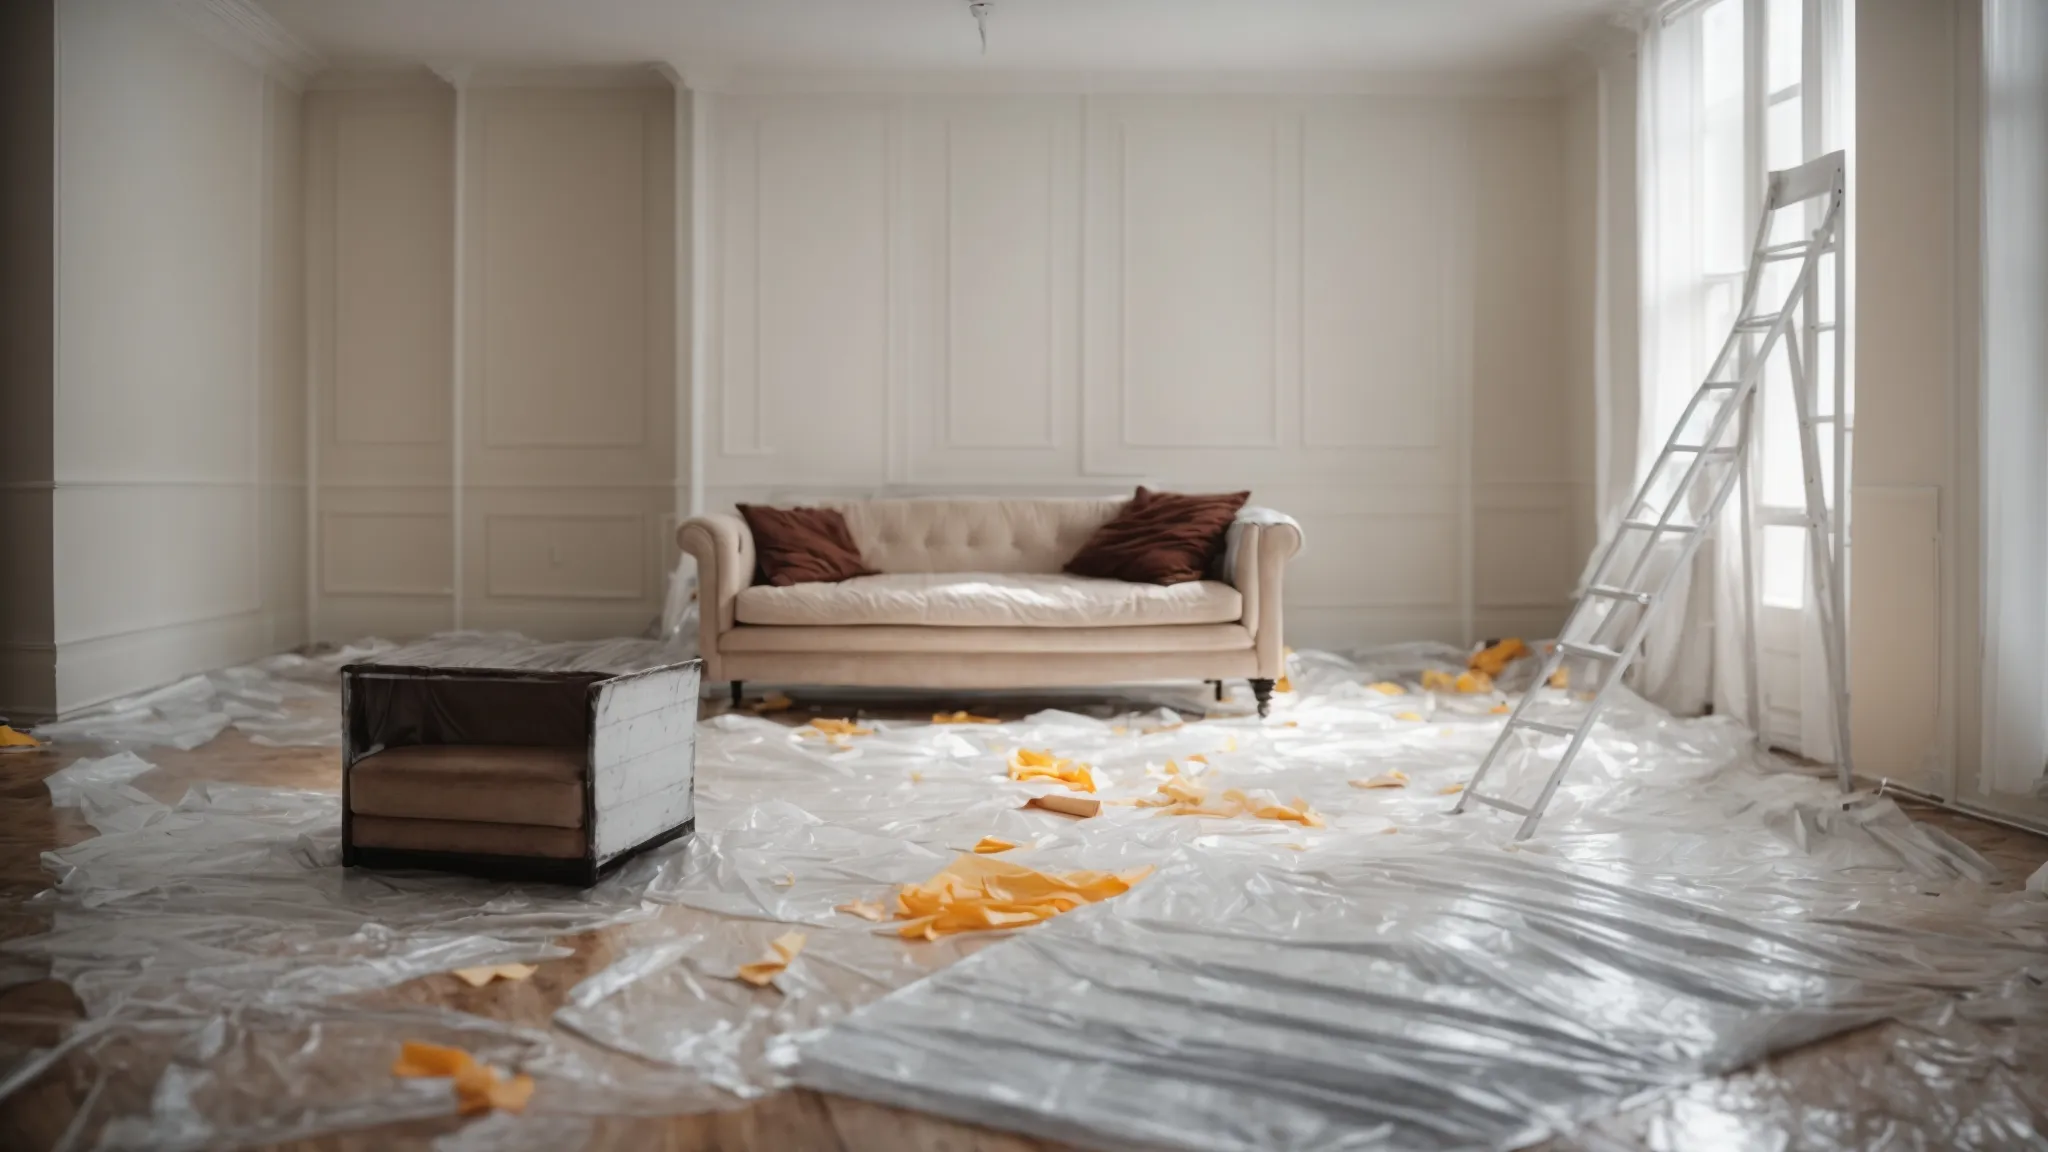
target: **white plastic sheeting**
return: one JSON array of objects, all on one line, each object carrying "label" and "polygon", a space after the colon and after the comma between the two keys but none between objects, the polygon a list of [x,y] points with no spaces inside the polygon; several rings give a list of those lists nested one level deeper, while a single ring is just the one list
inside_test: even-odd
[{"label": "white plastic sheeting", "polygon": [[[446,1138],[450,1147],[573,1146],[597,1116],[720,1107],[793,1081],[1098,1144],[1214,1148],[1505,1147],[1841,1028],[1902,1013],[1923,1022],[1953,1003],[2008,1006],[1970,1022],[1981,1048],[1948,1052],[1950,1065],[1999,1067],[2016,1021],[2040,1018],[2048,900],[1984,887],[1992,866],[1883,801],[1848,804],[1823,781],[1753,762],[1743,733],[1728,721],[1677,721],[1632,700],[1609,708],[1534,840],[1508,849],[1512,822],[1485,812],[1452,817],[1447,789],[1467,778],[1499,729],[1494,698],[1422,695],[1415,673],[1463,663],[1451,649],[1412,646],[1351,659],[1302,653],[1271,721],[1256,720],[1242,691],[1212,719],[1045,711],[999,726],[866,721],[875,733],[834,744],[770,716],[720,715],[699,731],[697,836],[640,858],[590,892],[338,869],[338,800],[332,793],[212,784],[163,805],[116,781],[71,781],[99,837],[49,854],[51,932],[0,946],[0,960],[47,962],[85,1003],[85,1022],[13,1052],[0,1097],[37,1077],[66,1076],[85,1105],[70,1146],[194,1148],[273,1140],[368,1123],[454,1113],[445,1086],[393,1080],[386,1071],[402,1038],[457,1043],[540,1081],[526,1116],[492,1116]],[[833,908],[927,878],[990,834],[1021,845],[1001,858],[1044,870],[1158,868],[1129,894],[1017,932],[911,942]],[[1048,788],[1008,780],[1003,760],[1021,746],[1088,761],[1107,800],[1153,793],[1169,759],[1210,788],[1261,789],[1314,806],[1328,826],[1176,816],[1114,803],[1087,821],[1019,807]],[[580,961],[599,965],[560,1000],[549,1026],[517,1026],[418,1005],[402,982],[464,966],[562,957],[567,937],[608,928]],[[731,977],[793,923],[810,941],[770,990]],[[539,650],[502,637],[453,637],[485,659],[573,660],[589,646]],[[1932,1147],[1955,1113],[1933,1086],[1918,1103]],[[2006,1093],[1989,1123],[2024,1123],[2025,1085]],[[1362,790],[1349,782],[1399,768],[1406,788]],[[1367,685],[1395,677],[1410,690],[1390,696]]]}]

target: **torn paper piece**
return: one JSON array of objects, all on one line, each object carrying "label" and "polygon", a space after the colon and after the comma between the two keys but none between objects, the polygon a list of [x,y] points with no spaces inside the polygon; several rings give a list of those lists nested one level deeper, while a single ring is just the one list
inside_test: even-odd
[{"label": "torn paper piece", "polygon": [[1080,791],[1093,793],[1096,787],[1088,765],[1057,757],[1049,751],[1018,749],[1009,758],[1009,777],[1017,781],[1046,780],[1061,783]]},{"label": "torn paper piece", "polygon": [[1560,689],[1569,689],[1570,679],[1568,669],[1562,665],[1553,672],[1547,682],[1550,687]]},{"label": "torn paper piece", "polygon": [[476,1060],[467,1052],[457,1048],[406,1040],[391,1070],[394,1076],[416,1078],[451,1078],[456,1093],[460,1114],[471,1115],[496,1109],[516,1113],[521,1112],[531,1098],[534,1087],[531,1077],[523,1074],[501,1081],[497,1070]]},{"label": "torn paper piece", "polygon": [[1501,715],[1508,714],[1511,710],[1509,705],[1504,702],[1496,705],[1489,710],[1490,714]]},{"label": "torn paper piece", "polygon": [[879,903],[863,900],[855,900],[835,906],[834,911],[841,912],[874,922],[879,922],[887,918],[887,912]]},{"label": "torn paper piece", "polygon": [[0,724],[0,751],[15,751],[33,749],[41,746],[40,742],[32,736],[17,730],[8,725]]},{"label": "torn paper piece", "polygon": [[755,714],[763,714],[784,711],[793,706],[793,700],[785,694],[777,692],[769,695],[754,704],[751,709]]},{"label": "torn paper piece", "polygon": [[995,854],[1015,849],[1018,844],[1003,839],[991,836],[985,836],[972,847],[972,851],[978,854]]},{"label": "torn paper piece", "polygon": [[781,973],[804,948],[807,938],[802,932],[788,932],[771,942],[769,952],[762,960],[740,966],[736,974],[737,978],[759,987],[767,986],[775,976]]},{"label": "torn paper piece", "polygon": [[1090,797],[1065,796],[1055,794],[1031,798],[1023,807],[1027,809],[1040,809],[1078,818],[1088,818],[1096,816],[1100,813],[1103,801]]},{"label": "torn paper piece", "polygon": [[1468,670],[1490,677],[1498,677],[1509,663],[1531,653],[1529,648],[1518,638],[1507,638],[1476,653],[1468,660]]},{"label": "torn paper piece", "polygon": [[1404,711],[1396,714],[1396,719],[1404,721],[1411,721],[1418,722],[1423,720],[1423,717],[1418,713],[1411,711]]},{"label": "torn paper piece", "polygon": [[473,987],[481,987],[495,980],[522,981],[532,976],[537,970],[537,966],[517,963],[466,968],[453,970],[452,974]]},{"label": "torn paper piece", "polygon": [[1367,778],[1349,780],[1351,787],[1365,789],[1390,789],[1405,788],[1410,781],[1406,773],[1396,769]]},{"label": "torn paper piece", "polygon": [[1000,722],[997,718],[980,716],[972,714],[963,710],[950,713],[935,713],[932,717],[933,724],[996,724]]},{"label": "torn paper piece", "polygon": [[963,855],[926,883],[902,885],[897,894],[898,933],[904,938],[933,940],[956,933],[1008,929],[1041,922],[1071,909],[1119,895],[1152,873],[1151,867],[1120,873],[1089,871],[1051,874],[981,856]]},{"label": "torn paper piece", "polygon": [[1406,691],[1400,684],[1389,681],[1382,681],[1367,685],[1368,689],[1390,696],[1404,695]]},{"label": "torn paper piece", "polygon": [[1274,691],[1282,693],[1291,693],[1293,690],[1290,677],[1283,675],[1276,680],[1274,687]]},{"label": "torn paper piece", "polygon": [[1463,791],[1465,787],[1464,783],[1454,783],[1439,789],[1438,795],[1451,795],[1459,793]]},{"label": "torn paper piece", "polygon": [[807,727],[829,737],[846,737],[872,735],[873,730],[843,719],[818,718],[810,721]]}]

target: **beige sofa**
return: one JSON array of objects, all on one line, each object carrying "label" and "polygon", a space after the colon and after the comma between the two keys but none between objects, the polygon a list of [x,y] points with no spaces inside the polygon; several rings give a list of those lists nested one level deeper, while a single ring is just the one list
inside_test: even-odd
[{"label": "beige sofa", "polygon": [[1249,509],[1230,530],[1230,546],[1213,579],[1165,586],[1068,576],[1060,568],[1126,502],[1120,499],[919,499],[836,503],[874,577],[781,587],[755,583],[756,558],[749,528],[736,514],[693,517],[679,527],[678,542],[697,562],[700,584],[700,647],[706,680],[730,680],[736,702],[743,682],[989,689],[1247,678],[1264,715],[1275,680],[1282,675],[1282,572],[1302,544],[1299,528],[1284,517]]}]

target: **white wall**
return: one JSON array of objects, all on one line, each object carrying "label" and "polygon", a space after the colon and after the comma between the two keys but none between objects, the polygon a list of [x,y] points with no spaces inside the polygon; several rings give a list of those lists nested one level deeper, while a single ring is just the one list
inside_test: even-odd
[{"label": "white wall", "polygon": [[335,79],[336,88],[309,94],[306,228],[317,512],[311,587],[316,637],[335,640],[463,627],[510,628],[546,638],[639,633],[659,613],[672,547],[677,470],[675,90],[651,74],[523,81],[463,76],[464,93],[425,73]]},{"label": "white wall", "polygon": [[1581,557],[1574,540],[1591,473],[1572,462],[1567,368],[1564,113],[1558,98],[728,94],[711,98],[706,506],[791,495],[893,491],[1123,492],[1139,481],[1190,490],[1241,487],[1304,521],[1309,546],[1289,576],[1290,639],[1302,645],[1543,632],[1559,623]]},{"label": "white wall", "polygon": [[298,642],[303,632],[301,599],[288,579],[297,530],[293,500],[278,491],[298,471],[287,414],[302,386],[294,351],[296,310],[264,289],[293,280],[296,256],[274,243],[297,212],[293,178],[298,97],[158,4],[129,0],[70,0],[58,6],[56,329],[52,555],[58,707],[68,709]]},{"label": "white wall", "polygon": [[1982,81],[1973,43],[1982,32],[1975,0],[1860,0],[1855,13],[1856,134],[1850,201],[1854,309],[1855,387],[1850,631],[1853,753],[1858,774],[1945,792],[1957,758],[1974,756],[1975,676],[1974,604],[1978,570],[1974,557],[1975,281],[1977,165],[1974,93]]}]

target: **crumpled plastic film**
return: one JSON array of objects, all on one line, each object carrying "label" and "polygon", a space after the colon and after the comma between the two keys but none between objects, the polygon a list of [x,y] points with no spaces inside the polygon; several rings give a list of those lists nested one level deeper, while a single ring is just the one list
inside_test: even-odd
[{"label": "crumpled plastic film", "polygon": [[461,632],[442,634],[404,647],[373,638],[313,655],[285,653],[241,666],[191,676],[170,685],[118,699],[62,721],[38,726],[35,735],[47,741],[93,740],[124,747],[168,746],[187,751],[200,747],[231,726],[258,744],[270,746],[339,746],[340,726],[336,680],[343,665],[364,662],[458,664],[483,667],[614,671],[648,669],[695,656],[695,630],[671,640],[638,638],[539,643],[514,633]]},{"label": "crumpled plastic film", "polygon": [[[2009,1000],[2014,1019],[2029,1011],[2023,971],[2048,952],[2048,900],[1987,890],[1989,863],[1883,800],[1841,798],[1824,778],[1754,759],[1746,733],[1727,720],[1678,721],[1618,691],[1533,840],[1513,845],[1511,819],[1447,810],[1500,729],[1500,688],[1534,682],[1534,659],[1508,664],[1491,695],[1425,692],[1421,672],[1464,670],[1467,652],[1413,644],[1355,656],[1295,652],[1292,693],[1261,723],[1240,684],[1224,705],[1173,685],[1155,693],[1189,710],[1093,715],[1053,708],[994,724],[928,724],[932,706],[988,712],[973,695],[921,705],[913,722],[797,704],[772,716],[713,716],[698,730],[696,835],[633,860],[592,891],[338,868],[338,798],[328,793],[212,783],[166,805],[113,778],[66,781],[98,837],[47,854],[58,885],[35,902],[52,930],[0,945],[0,965],[43,963],[78,990],[87,1019],[8,1049],[0,1097],[37,1078],[69,1077],[88,1098],[75,1145],[206,1147],[278,1140],[409,1117],[443,1117],[443,1147],[552,1148],[578,1144],[593,1118],[710,1109],[801,1081],[1105,1145],[1278,1148],[1489,1145],[1545,1130],[1580,1132],[1624,1103],[1855,1023]],[[987,837],[1017,845],[994,859],[1052,873],[1156,871],[1130,891],[1031,927],[907,942],[892,918],[897,887],[926,881]],[[519,1025],[419,1006],[404,981],[457,968],[558,958],[574,945],[580,982]],[[456,1124],[447,1089],[387,1075],[403,1039],[458,1045],[538,1084],[528,1111]],[[552,645],[471,632],[432,639],[415,657],[548,669],[671,663],[676,650],[648,640]],[[1175,816],[1137,805],[1172,777],[1207,791],[1300,797],[1326,824]],[[1034,797],[1076,794],[1052,781],[1011,779],[1008,760],[1022,748],[1089,765],[1100,812],[1083,820],[1026,806]],[[807,942],[766,988],[736,976],[791,930]],[[321,656],[299,674],[331,717],[334,661]],[[222,701],[215,674],[162,700]],[[2008,1129],[2026,1096],[2017,1090],[1985,1099]],[[1573,692],[1539,688],[1543,709],[1583,707]],[[855,721],[833,739],[799,727],[816,718]],[[562,974],[559,963],[517,986],[523,996]],[[1398,771],[1400,787],[1352,787]],[[879,924],[842,908],[888,908]]]},{"label": "crumpled plastic film", "polygon": [[1941,1152],[1957,1149],[2016,1149],[2041,1147],[2048,1110],[2048,996],[2041,979],[2022,976],[1971,1000],[1947,1001],[1869,1031],[1843,1047],[1825,1052],[1795,1052],[1729,1078],[1694,1084],[1613,1116],[1592,1121],[1560,1142],[1559,1148],[1600,1152],[1619,1147],[1664,1152],[1701,1148],[1783,1147],[1787,1122],[1795,1118],[1806,1144],[1827,1148]]},{"label": "crumpled plastic film", "polygon": [[88,790],[97,789],[122,788],[136,778],[155,769],[155,765],[132,752],[122,752],[101,758],[80,758],[44,779],[49,791],[53,808],[79,808]]},{"label": "crumpled plastic film", "polygon": [[1110,906],[1078,911],[861,1011],[804,1046],[798,1080],[809,1086],[1091,1144],[1258,1149],[1511,1147],[1573,1127],[1637,1096],[1741,1067],[1761,1055],[1963,993],[2043,959],[2044,923],[2004,936],[1812,913],[1795,887],[1763,884],[1695,899],[1694,879],[1632,868],[1599,869],[1466,846],[1342,860],[1288,876],[1223,859],[1187,859]]},{"label": "crumpled plastic film", "polygon": [[337,746],[341,742],[336,678],[342,665],[372,658],[395,647],[387,641],[369,640],[312,656],[284,653],[246,665],[188,677],[170,685],[121,698],[63,721],[36,726],[35,733],[42,740],[59,742],[89,740],[130,747],[167,746],[187,751],[200,747],[232,725],[256,743],[273,746]]}]

